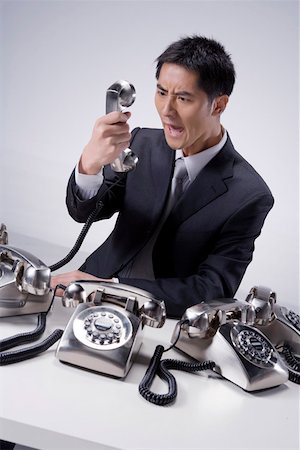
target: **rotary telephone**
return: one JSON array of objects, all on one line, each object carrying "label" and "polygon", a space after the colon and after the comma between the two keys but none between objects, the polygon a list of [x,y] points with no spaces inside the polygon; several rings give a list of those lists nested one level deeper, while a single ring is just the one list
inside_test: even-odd
[{"label": "rotary telephone", "polygon": [[108,375],[119,378],[124,378],[128,372],[142,343],[142,332],[145,325],[158,328],[163,326],[166,316],[166,312],[164,302],[154,298],[148,292],[122,284],[106,282],[78,281],[70,284],[65,290],[62,301],[65,307],[77,307],[65,329],[57,349],[57,358],[62,362]]},{"label": "rotary telephone", "polygon": [[218,299],[195,305],[187,309],[181,320],[176,325],[171,341],[176,348],[200,361],[211,360],[215,362],[214,372],[229,380],[247,391],[255,391],[280,385],[288,380],[288,371],[280,355],[272,343],[256,325],[257,316],[255,306],[247,302],[243,302],[233,299]]},{"label": "rotary telephone", "polygon": [[276,293],[269,288],[264,286],[254,286],[249,292],[246,298],[246,302],[255,310],[255,327],[263,333],[272,343],[282,356],[289,370],[289,379],[300,384],[300,316],[293,311],[285,307],[281,306],[277,303]]}]

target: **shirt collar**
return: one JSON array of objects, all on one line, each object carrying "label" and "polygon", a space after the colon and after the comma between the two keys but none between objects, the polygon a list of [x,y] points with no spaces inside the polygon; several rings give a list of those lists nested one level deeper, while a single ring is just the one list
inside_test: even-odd
[{"label": "shirt collar", "polygon": [[210,161],[214,156],[216,156],[223,147],[227,139],[227,133],[225,129],[223,129],[223,135],[220,141],[215,145],[211,147],[193,155],[187,156],[183,155],[182,149],[177,149],[176,152],[175,159],[182,157],[185,162],[190,182],[194,181],[194,180],[201,171]]}]

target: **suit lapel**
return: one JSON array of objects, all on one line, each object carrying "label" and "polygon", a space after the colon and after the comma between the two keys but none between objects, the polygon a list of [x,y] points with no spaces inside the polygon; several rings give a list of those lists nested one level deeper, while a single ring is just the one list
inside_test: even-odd
[{"label": "suit lapel", "polygon": [[176,223],[182,222],[199,210],[223,194],[228,190],[225,180],[232,177],[233,173],[234,149],[228,136],[228,140],[223,148],[204,168],[199,174],[190,186],[189,186],[171,212],[166,222],[171,223],[171,222]]}]

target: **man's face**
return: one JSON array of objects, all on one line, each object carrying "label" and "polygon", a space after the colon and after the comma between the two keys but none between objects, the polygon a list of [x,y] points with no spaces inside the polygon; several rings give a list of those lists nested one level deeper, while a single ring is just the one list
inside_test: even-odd
[{"label": "man's face", "polygon": [[214,144],[216,129],[216,116],[212,114],[213,106],[205,92],[198,87],[197,74],[179,65],[171,63],[163,63],[157,82],[157,87],[155,97],[155,104],[161,119],[167,143],[173,149],[183,148],[185,155],[189,155],[194,154]]}]

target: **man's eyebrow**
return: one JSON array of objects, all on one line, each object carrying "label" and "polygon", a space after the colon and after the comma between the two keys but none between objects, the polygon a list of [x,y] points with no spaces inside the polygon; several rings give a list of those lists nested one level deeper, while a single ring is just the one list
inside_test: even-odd
[{"label": "man's eyebrow", "polygon": [[[195,96],[191,93],[187,91],[180,91],[176,92],[172,95],[177,96],[193,97]],[[157,88],[162,91],[166,93],[169,92],[159,84],[157,84]]]}]

